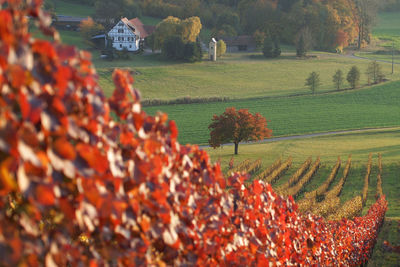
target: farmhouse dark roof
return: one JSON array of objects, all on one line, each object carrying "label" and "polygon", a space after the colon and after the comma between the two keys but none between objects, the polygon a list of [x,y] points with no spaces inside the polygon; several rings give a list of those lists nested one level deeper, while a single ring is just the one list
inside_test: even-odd
[{"label": "farmhouse dark roof", "polygon": [[225,42],[227,46],[232,46],[247,45],[247,46],[256,44],[253,36],[247,35],[239,35],[241,36],[227,37],[221,37],[221,39]]},{"label": "farmhouse dark roof", "polygon": [[150,35],[155,31],[156,27],[157,26],[149,25],[143,25],[144,29],[148,35]]}]

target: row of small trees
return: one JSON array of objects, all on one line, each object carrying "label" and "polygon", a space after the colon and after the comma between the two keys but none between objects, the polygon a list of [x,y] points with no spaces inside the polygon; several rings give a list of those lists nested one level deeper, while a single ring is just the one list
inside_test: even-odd
[{"label": "row of small trees", "polygon": [[[381,67],[375,60],[368,65],[366,72],[367,78],[367,83],[368,85],[381,83],[385,80],[385,76],[382,71]],[[361,73],[360,75],[360,69],[356,66],[352,66],[352,67],[347,74],[346,79],[352,89],[359,87]],[[321,84],[319,74],[313,70],[310,74],[306,80],[305,85],[309,87],[314,95],[315,91]],[[344,80],[344,75],[342,70],[338,69],[332,77],[333,82],[337,91],[343,88]]]}]

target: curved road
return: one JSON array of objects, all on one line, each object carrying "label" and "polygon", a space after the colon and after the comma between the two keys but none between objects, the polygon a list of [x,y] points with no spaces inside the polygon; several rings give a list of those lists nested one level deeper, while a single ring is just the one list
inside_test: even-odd
[{"label": "curved road", "polygon": [[[389,63],[390,65],[392,62],[392,61],[383,60],[377,59],[373,59],[365,57],[357,56],[355,54],[356,52],[351,51],[350,53],[343,55],[342,56],[350,58],[359,59],[374,61],[385,63]],[[393,62],[396,65],[400,64],[399,62]]]},{"label": "curved road", "polygon": [[[393,130],[399,130],[400,132],[400,127],[390,127],[386,128],[368,128],[364,129],[348,130],[337,131],[325,132],[309,134],[299,135],[276,137],[265,139],[258,141],[242,142],[239,144],[247,144],[266,143],[280,141],[286,140],[301,139],[316,137],[334,135],[340,134],[355,133],[361,133],[365,132],[382,130],[386,131]],[[220,146],[230,146],[235,145],[232,143],[227,143]],[[201,148],[208,148],[211,146],[198,146]]]}]

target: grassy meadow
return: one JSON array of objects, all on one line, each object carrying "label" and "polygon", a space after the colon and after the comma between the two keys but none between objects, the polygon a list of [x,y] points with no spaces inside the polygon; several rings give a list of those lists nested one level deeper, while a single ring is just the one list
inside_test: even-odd
[{"label": "grassy meadow", "polygon": [[81,3],[68,1],[64,0],[53,0],[55,12],[58,15],[66,15],[71,16],[84,17],[93,16],[95,11],[93,7],[88,5],[85,5]]},{"label": "grassy meadow", "polygon": [[[232,99],[273,96],[280,96],[310,93],[310,89],[305,86],[305,80],[313,70],[320,74],[321,85],[318,91],[324,92],[333,90],[332,76],[338,68],[346,74],[353,65],[357,65],[363,74],[367,67],[368,61],[355,59],[327,53],[317,53],[316,56],[305,60],[296,58],[293,53],[285,53],[277,59],[265,59],[261,53],[236,53],[228,54],[216,62],[205,61],[196,63],[181,63],[165,61],[158,55],[135,56],[130,60],[118,60],[110,62],[95,59],[94,62],[99,73],[101,85],[106,95],[110,95],[113,89],[110,75],[115,67],[128,68],[135,71],[135,87],[139,89],[144,99],[174,99],[189,96],[193,98],[200,97],[228,97]],[[381,63],[384,72],[389,79],[400,79],[400,74],[391,75],[391,64]],[[365,84],[367,80],[366,75],[361,76],[361,84]],[[343,86],[348,87],[347,81]]]},{"label": "grassy meadow", "polygon": [[396,81],[362,89],[312,95],[289,97],[260,98],[225,102],[220,103],[168,105],[144,108],[153,115],[158,111],[162,111],[168,114],[170,119],[176,120],[179,130],[179,139],[181,143],[188,143],[207,144],[209,136],[208,126],[214,114],[221,114],[227,107],[246,108],[253,112],[259,112],[269,120],[269,126],[273,131],[273,136],[285,136],[339,130],[400,126],[400,95],[399,91],[400,82]]}]

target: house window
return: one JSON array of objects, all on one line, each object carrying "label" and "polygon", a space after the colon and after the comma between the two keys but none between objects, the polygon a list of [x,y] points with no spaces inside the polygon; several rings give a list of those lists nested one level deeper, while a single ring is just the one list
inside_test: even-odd
[{"label": "house window", "polygon": [[118,29],[118,33],[124,33],[124,29]]},{"label": "house window", "polygon": [[120,48],[122,48],[122,44],[120,44]]},{"label": "house window", "polygon": [[129,48],[132,48],[132,45],[129,45]]}]

